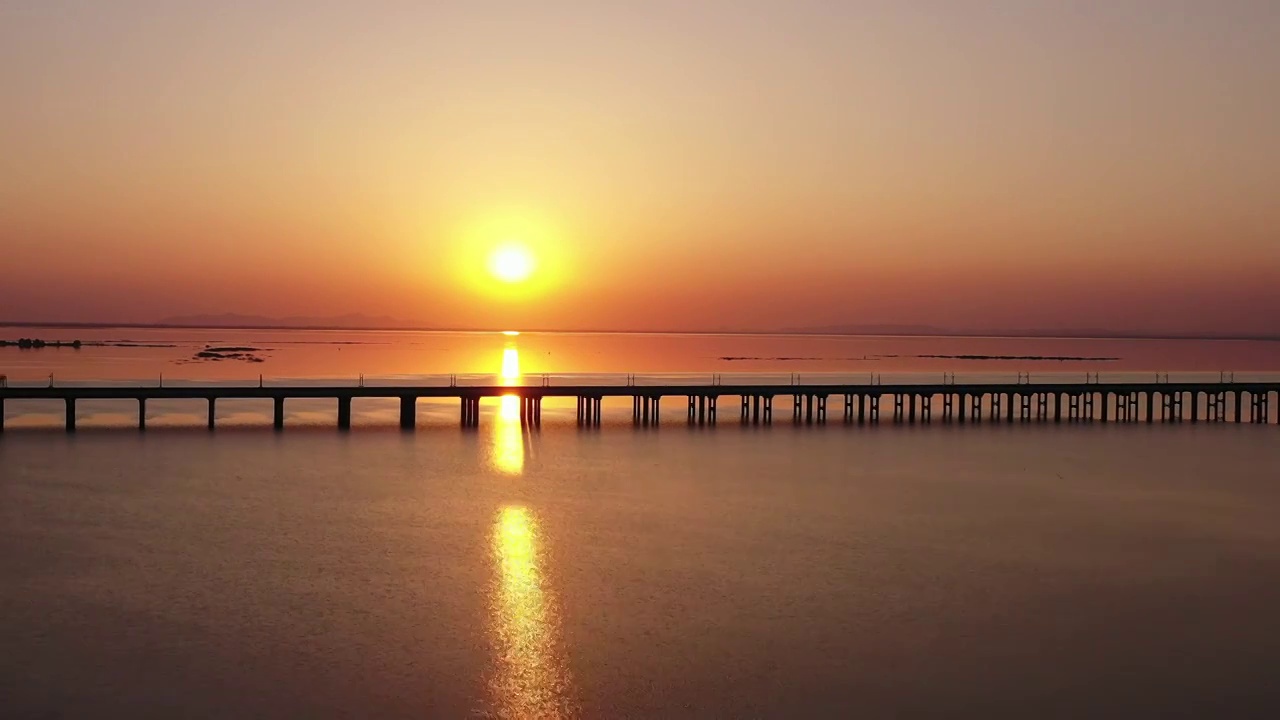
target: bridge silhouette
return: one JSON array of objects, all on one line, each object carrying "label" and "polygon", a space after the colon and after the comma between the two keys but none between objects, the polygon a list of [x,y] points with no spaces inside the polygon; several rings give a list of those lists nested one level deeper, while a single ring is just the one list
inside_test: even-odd
[{"label": "bridge silhouette", "polygon": [[351,428],[352,400],[366,398],[398,399],[400,428],[415,429],[419,399],[458,399],[460,426],[479,427],[482,399],[518,396],[520,424],[534,429],[541,426],[543,401],[548,398],[575,398],[579,426],[600,426],[604,399],[631,399],[633,424],[641,427],[659,424],[663,400],[682,402],[690,425],[715,425],[736,407],[740,424],[773,424],[776,411],[790,410],[791,423],[822,424],[835,419],[847,424],[1022,422],[1226,422],[1270,424],[1272,402],[1280,407],[1280,377],[1237,382],[1233,376],[1170,382],[1165,374],[1149,380],[1104,381],[1094,373],[1081,380],[1037,380],[1020,373],[1016,382],[981,380],[957,383],[952,375],[921,382],[921,377],[885,384],[874,372],[861,382],[818,376],[789,376],[787,383],[763,381],[758,376],[708,375],[525,376],[514,382],[498,382],[491,376],[421,376],[412,384],[368,384],[362,376],[355,384],[284,382],[245,384],[159,383],[152,385],[114,383],[12,384],[0,385],[0,432],[4,429],[5,400],[53,400],[65,403],[65,428],[69,433],[77,428],[77,402],[93,400],[136,400],[140,430],[146,427],[148,401],[201,400],[208,402],[207,427],[214,430],[217,401],[235,399],[272,399],[274,428],[284,429],[286,401],[296,399],[335,399],[339,429]]}]

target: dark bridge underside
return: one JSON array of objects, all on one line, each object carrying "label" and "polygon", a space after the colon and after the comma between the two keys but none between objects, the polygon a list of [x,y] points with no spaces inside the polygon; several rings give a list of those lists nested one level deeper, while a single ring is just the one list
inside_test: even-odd
[{"label": "dark bridge underside", "polygon": [[688,401],[688,418],[691,423],[715,424],[720,397],[739,397],[743,423],[771,423],[775,397],[792,397],[793,419],[798,422],[826,422],[828,400],[833,396],[841,397],[844,422],[880,422],[881,400],[891,397],[894,422],[930,422],[938,409],[944,421],[1017,420],[1093,420],[1140,421],[1225,421],[1232,408],[1235,422],[1245,422],[1247,397],[1248,422],[1268,424],[1272,393],[1280,404],[1280,383],[1082,383],[1020,384],[780,385],[709,385],[421,386],[369,387],[328,386],[156,387],[0,387],[0,426],[2,430],[4,400],[63,400],[67,406],[67,430],[75,430],[75,403],[79,400],[124,399],[139,402],[139,427],[145,427],[147,400],[206,400],[209,404],[208,427],[214,427],[214,404],[221,399],[273,399],[275,427],[283,427],[286,399],[335,399],[338,404],[338,426],[349,428],[353,398],[388,398],[401,400],[400,426],[410,428],[416,424],[416,401],[421,398],[458,398],[461,406],[460,421],[465,428],[478,426],[480,399],[504,396],[520,396],[520,417],[523,425],[540,426],[542,398],[577,397],[579,425],[599,425],[603,398],[633,398],[633,418],[637,424],[656,424],[662,398],[685,397]]}]

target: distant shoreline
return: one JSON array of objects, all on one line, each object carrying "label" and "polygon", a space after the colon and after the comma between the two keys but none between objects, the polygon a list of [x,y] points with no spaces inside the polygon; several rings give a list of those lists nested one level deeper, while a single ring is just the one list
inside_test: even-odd
[{"label": "distant shoreline", "polygon": [[[828,329],[748,330],[627,330],[605,329],[557,329],[536,328],[520,331],[524,333],[560,334],[675,335],[771,336],[846,337],[903,337],[1021,339],[1213,341],[1280,342],[1280,335],[1218,335],[1207,333],[1172,334],[1168,333],[1133,333],[1094,331],[1047,330],[1009,331],[976,331],[939,329],[935,331],[837,331]],[[85,329],[166,329],[386,332],[490,333],[503,330],[491,329],[407,326],[363,327],[332,325],[298,325],[276,324],[233,325],[197,324],[0,321],[0,327],[14,328]]]}]

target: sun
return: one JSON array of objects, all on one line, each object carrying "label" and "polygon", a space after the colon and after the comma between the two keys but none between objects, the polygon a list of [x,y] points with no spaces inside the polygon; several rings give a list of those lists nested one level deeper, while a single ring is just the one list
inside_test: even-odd
[{"label": "sun", "polygon": [[534,261],[532,255],[527,248],[519,245],[509,244],[497,248],[490,257],[489,266],[492,275],[498,280],[508,283],[516,283],[524,281],[532,275],[534,268]]}]

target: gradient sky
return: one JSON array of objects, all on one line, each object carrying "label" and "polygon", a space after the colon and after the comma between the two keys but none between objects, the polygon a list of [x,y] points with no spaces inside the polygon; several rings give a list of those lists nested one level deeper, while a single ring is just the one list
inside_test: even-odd
[{"label": "gradient sky", "polygon": [[[472,1],[365,1],[0,0],[0,319],[146,322],[178,314],[235,312],[274,315],[386,314],[418,324],[491,328],[757,329],[838,324],[912,323],[967,328],[1073,328],[1280,333],[1280,4],[1273,0],[1025,1],[932,0]],[[538,282],[498,293],[487,279],[483,257],[507,238],[531,244],[539,258]]]}]

